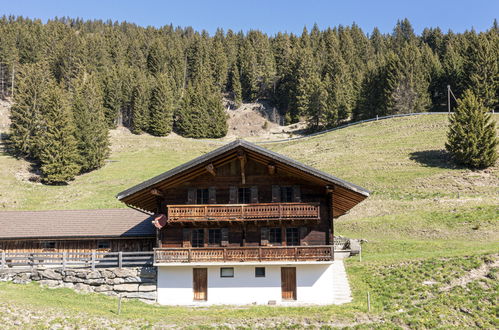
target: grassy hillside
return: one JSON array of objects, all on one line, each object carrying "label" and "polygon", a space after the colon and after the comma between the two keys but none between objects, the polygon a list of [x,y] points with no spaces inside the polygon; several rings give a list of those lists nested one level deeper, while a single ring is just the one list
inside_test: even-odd
[{"label": "grassy hillside", "polygon": [[[125,326],[178,324],[183,325],[235,325],[288,326],[293,324],[317,326],[400,327],[496,327],[497,277],[499,242],[499,166],[482,171],[472,171],[452,166],[443,150],[447,125],[447,115],[432,115],[385,120],[358,125],[312,138],[264,146],[374,191],[372,196],[336,222],[336,234],[367,239],[363,247],[363,262],[357,257],[347,259],[347,269],[354,293],[354,302],[343,306],[291,308],[252,307],[228,310],[220,308],[197,309],[152,307],[133,302],[126,303],[124,315],[119,317],[114,314],[115,299],[105,297],[80,296],[65,290],[50,291],[30,285],[21,290],[11,284],[0,284],[0,301],[9,301],[11,313],[2,314],[0,305],[0,319],[15,320],[16,308],[31,310],[52,317],[48,324],[68,324],[64,318],[77,312],[80,320],[95,328],[106,318],[105,324]],[[112,155],[103,169],[81,176],[66,186],[46,186],[28,181],[29,173],[26,163],[0,153],[0,206],[5,210],[125,207],[113,198],[117,192],[218,147],[221,143],[189,140],[173,136],[165,138],[132,135],[124,131],[112,131]],[[368,290],[373,298],[373,311],[368,314],[365,298]],[[39,327],[46,323],[42,317],[35,322]]]}]

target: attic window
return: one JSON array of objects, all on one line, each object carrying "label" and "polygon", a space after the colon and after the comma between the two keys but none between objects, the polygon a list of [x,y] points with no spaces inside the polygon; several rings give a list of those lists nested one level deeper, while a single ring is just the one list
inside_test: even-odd
[{"label": "attic window", "polygon": [[41,243],[43,249],[55,249],[55,242],[53,241],[44,241],[43,243],[42,241],[42,245]]},{"label": "attic window", "polygon": [[110,241],[106,240],[100,240],[102,241],[97,241],[97,248],[100,249],[109,249],[110,247]]}]

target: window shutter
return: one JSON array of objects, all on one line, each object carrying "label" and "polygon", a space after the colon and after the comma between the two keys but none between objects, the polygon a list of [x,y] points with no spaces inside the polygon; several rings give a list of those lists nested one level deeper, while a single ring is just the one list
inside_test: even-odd
[{"label": "window shutter", "polygon": [[188,192],[187,204],[196,204],[196,192],[197,192],[195,188],[190,188],[189,187]]},{"label": "window shutter", "polygon": [[228,246],[229,241],[228,234],[228,228],[221,228],[221,246]]},{"label": "window shutter", "polygon": [[191,247],[191,229],[187,228],[183,228],[182,232],[183,236],[182,248],[183,247]]},{"label": "window shutter", "polygon": [[212,187],[214,186],[208,188],[209,202],[209,204],[216,204],[216,187]]},{"label": "window shutter", "polygon": [[272,202],[280,202],[280,187],[277,185],[272,185]]},{"label": "window shutter", "polygon": [[264,246],[268,245],[269,241],[269,231],[270,231],[268,227],[262,227],[261,230],[261,245]]},{"label": "window shutter", "polygon": [[303,226],[299,228],[299,239],[300,245],[309,245],[303,242],[308,232],[308,228]]},{"label": "window shutter", "polygon": [[236,186],[230,186],[229,189],[229,203],[232,204],[236,204],[237,202],[237,200],[238,190]]},{"label": "window shutter", "polygon": [[301,197],[300,186],[296,185],[292,187],[293,191],[293,202],[301,202]]},{"label": "window shutter", "polygon": [[252,186],[250,189],[250,195],[251,203],[258,203],[258,187],[256,186]]}]

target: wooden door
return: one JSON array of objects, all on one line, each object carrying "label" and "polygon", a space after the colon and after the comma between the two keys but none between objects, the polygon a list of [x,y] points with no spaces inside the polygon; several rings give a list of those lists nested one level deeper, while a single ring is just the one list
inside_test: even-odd
[{"label": "wooden door", "polygon": [[281,267],[281,277],[282,297],[283,300],[296,300],[296,267]]},{"label": "wooden door", "polygon": [[207,299],[207,268],[194,268],[193,271],[193,282],[194,300],[201,301],[206,301]]}]

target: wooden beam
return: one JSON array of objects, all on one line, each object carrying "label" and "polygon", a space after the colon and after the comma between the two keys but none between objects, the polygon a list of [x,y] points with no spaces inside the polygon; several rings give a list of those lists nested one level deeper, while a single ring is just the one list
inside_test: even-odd
[{"label": "wooden beam", "polygon": [[163,191],[159,189],[155,188],[154,188],[150,190],[150,194],[154,195],[155,196],[165,197],[164,196]]},{"label": "wooden beam", "polygon": [[247,158],[245,153],[243,152],[245,151],[240,150],[238,153],[238,157],[240,161],[241,169],[241,180],[242,184],[246,184],[245,167],[247,162]]},{"label": "wooden beam", "polygon": [[208,164],[205,168],[211,175],[216,176],[217,174],[214,166],[211,162],[210,164]]},{"label": "wooden beam", "polygon": [[274,175],[276,171],[276,166],[274,164],[270,163],[266,166],[268,167],[268,171],[269,175]]},{"label": "wooden beam", "polygon": [[333,185],[331,186],[329,185],[325,187],[326,191],[326,193],[330,193],[334,192],[335,188],[335,186]]}]

